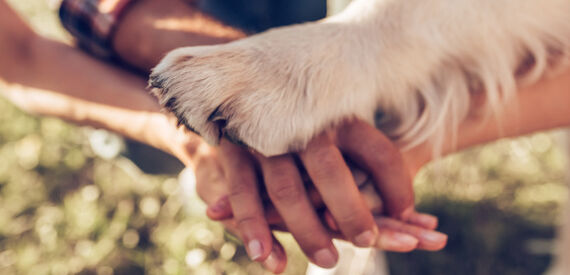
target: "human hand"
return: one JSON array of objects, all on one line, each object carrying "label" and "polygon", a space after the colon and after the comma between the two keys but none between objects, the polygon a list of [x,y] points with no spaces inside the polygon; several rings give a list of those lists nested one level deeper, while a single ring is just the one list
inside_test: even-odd
[{"label": "human hand", "polygon": [[[67,97],[59,95],[50,97],[53,104],[45,104],[46,95],[41,97],[44,101],[43,103],[37,102],[38,106],[64,106],[72,107],[72,110],[66,111],[64,115],[58,114],[58,116],[85,124],[90,122],[95,126],[110,129],[126,136],[148,144],[170,153],[177,157],[187,165],[192,166],[198,171],[196,156],[201,148],[207,148],[198,136],[189,133],[182,128],[176,126],[176,120],[172,117],[158,112],[158,108],[152,98],[148,98],[138,90],[138,82],[133,80],[134,89],[123,89],[125,87],[117,84],[127,83],[123,77],[122,82],[116,83],[104,83],[118,89],[123,88],[121,93],[125,96],[124,101],[129,103],[130,109],[126,109],[121,106],[111,106],[103,105],[89,101],[85,101],[73,100]],[[324,258],[312,256],[322,249],[329,249],[333,256],[325,266],[329,266],[336,261],[336,251],[330,242],[330,240],[333,235],[328,233],[323,227],[312,209],[312,205],[304,199],[300,199],[301,203],[295,203],[293,200],[289,202],[301,205],[301,209],[310,209],[307,211],[301,211],[297,213],[312,213],[312,217],[306,216],[297,223],[295,214],[296,208],[282,207],[282,215],[288,217],[290,226],[286,227],[300,237],[298,238],[309,258],[313,261],[317,258]],[[238,233],[242,236],[251,236],[255,237],[259,235],[263,237],[262,241],[263,255],[257,259],[272,262],[271,266],[284,266],[284,261],[275,259],[284,259],[271,255],[276,255],[281,251],[279,246],[274,244],[274,241],[270,234],[268,225],[260,221],[256,223],[237,223],[239,229]],[[236,148],[233,144],[227,143],[228,144],[219,148],[221,156],[231,156],[237,160],[225,159],[219,160],[218,164],[226,170],[226,167],[230,167],[229,171],[234,171],[233,173],[241,177],[253,174],[251,173],[241,174],[240,166],[245,167],[245,170],[255,171],[256,167],[257,159],[251,159],[251,154],[240,148],[239,154],[232,154],[232,148]],[[347,168],[342,159],[340,163],[338,158],[330,163],[337,164],[343,169],[341,175],[349,179],[350,184],[334,182],[331,183],[325,182],[325,191],[338,190],[340,195],[336,195],[329,192],[323,198],[328,198],[328,202],[346,198],[343,191],[348,187],[355,195],[355,191],[349,188],[355,188],[351,175],[346,173]],[[374,222],[366,207],[362,207],[362,202],[360,196],[355,196],[357,199],[356,203],[347,203],[348,207],[353,207],[349,205],[357,205],[364,214],[355,214],[355,216],[361,216],[370,215],[365,224],[355,223],[353,226],[349,221],[345,221],[337,218],[338,214],[338,205],[335,211],[331,211],[336,221],[340,220],[345,222],[339,222],[339,227],[346,237],[352,240],[354,236],[346,234],[347,226],[343,227],[348,222],[348,230],[357,231],[352,228],[370,228],[375,229]],[[302,157],[313,161],[316,166],[325,169],[326,172],[327,167],[320,167],[321,164],[327,164],[327,162],[321,163],[318,157],[311,157],[320,150],[306,153]],[[102,87],[100,94],[104,93],[111,96],[115,90]],[[279,168],[281,165],[272,165],[276,160],[271,160],[262,167],[270,167]],[[252,177],[253,179],[249,188],[257,188],[257,177]],[[258,203],[259,199],[245,201],[244,203],[255,203],[254,208]],[[329,147],[326,147],[324,151],[332,150],[334,154],[334,146],[329,143]],[[314,231],[318,233],[319,238],[310,238]],[[25,100],[26,104],[30,105],[37,101],[31,100]],[[285,170],[290,172],[299,174],[298,170]],[[327,169],[336,170],[335,164]],[[229,172],[224,171],[226,178],[233,178],[228,176]],[[65,110],[65,108],[52,108],[52,110]],[[242,158],[247,159],[243,163],[239,160]],[[398,251],[408,250],[413,248],[405,248]],[[389,212],[397,215],[398,211]],[[249,212],[247,204],[244,209]],[[337,147],[336,155],[340,154]],[[399,206],[394,209],[404,209]],[[407,192],[411,192],[411,188],[408,188]],[[407,204],[413,203],[410,199]],[[313,230],[315,225],[318,230]],[[73,105],[68,103],[73,101]],[[340,184],[340,188],[335,187]],[[326,199],[324,204],[328,204]],[[382,235],[389,236],[387,233]],[[328,137],[322,140],[328,140]],[[335,180],[331,178],[330,181]],[[239,184],[237,187],[239,191]],[[32,98],[38,98],[30,96]],[[257,213],[263,213],[263,211]]]},{"label": "human hand", "polygon": [[[437,224],[437,218],[417,213],[413,207],[413,194],[410,175],[397,149],[378,131],[365,123],[356,121],[345,124],[316,138],[304,152],[298,154],[298,159],[291,155],[268,158],[252,154],[226,141],[221,142],[219,157],[222,169],[225,174],[228,186],[228,195],[210,207],[208,213],[211,218],[219,220],[234,218],[251,258],[260,261],[271,258],[273,240],[269,228],[286,229],[291,232],[310,260],[323,267],[332,267],[336,262],[338,255],[331,241],[331,237],[340,237],[365,247],[371,246],[392,251],[409,251],[417,248],[431,250],[441,249],[445,244],[447,236],[433,231]],[[341,151],[356,164],[368,171],[377,187],[386,198],[380,213],[392,216],[373,218],[369,208],[374,206],[366,203],[361,196]],[[270,207],[264,211],[264,203],[258,191],[258,171],[262,174],[269,197],[275,208]],[[302,163],[316,188],[305,189],[302,171],[297,162]],[[329,208],[325,214],[328,229],[321,222],[323,203]],[[379,201],[372,198],[370,202]]]},{"label": "human hand", "polygon": [[[416,213],[413,207],[413,193],[410,177],[410,173],[396,148],[377,130],[365,123],[356,121],[344,124],[316,138],[305,151],[298,154],[267,158],[252,153],[225,140],[216,148],[209,147],[197,136],[176,125],[176,119],[163,113],[148,112],[145,119],[136,116],[141,123],[131,123],[129,128],[139,140],[173,154],[197,172],[199,194],[210,206],[226,194],[226,210],[222,209],[221,213],[209,212],[211,218],[225,220],[226,227],[241,237],[251,258],[263,262],[274,272],[285,266],[286,258],[282,248],[271,234],[270,227],[291,232],[311,261],[323,267],[333,267],[339,257],[331,241],[333,237],[346,239],[360,246],[370,246],[393,251],[409,251],[417,248],[435,250],[445,246],[446,236],[433,231],[438,221],[433,217]],[[356,165],[368,173],[375,184],[372,191],[376,188],[383,194],[382,210],[371,202],[381,201],[371,196],[368,205],[359,192],[357,185],[366,181],[366,177],[353,177],[342,153]],[[269,198],[275,207],[266,212],[258,187],[261,180],[259,174],[263,177]],[[373,217],[370,208],[391,218]],[[312,179],[312,184],[307,190],[303,183]],[[323,216],[328,227],[321,222]],[[358,236],[365,233],[364,238]]]}]

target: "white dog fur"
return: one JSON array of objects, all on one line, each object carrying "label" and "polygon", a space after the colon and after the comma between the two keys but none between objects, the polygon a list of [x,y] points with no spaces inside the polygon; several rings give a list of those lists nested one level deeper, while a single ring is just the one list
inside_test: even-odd
[{"label": "white dog fur", "polygon": [[518,86],[536,81],[551,68],[567,61],[570,50],[570,0],[356,0],[340,14],[321,21],[276,29],[225,45],[182,48],[170,52],[152,72],[151,84],[162,105],[176,114],[181,123],[201,134],[207,141],[216,144],[223,133],[268,156],[303,149],[313,136],[347,118],[357,117],[373,123],[375,113],[379,108],[396,126],[386,130],[391,137],[409,147],[430,140],[437,152],[449,135],[472,109],[471,94],[482,91],[486,95],[488,110],[498,111],[502,102],[512,99]]}]

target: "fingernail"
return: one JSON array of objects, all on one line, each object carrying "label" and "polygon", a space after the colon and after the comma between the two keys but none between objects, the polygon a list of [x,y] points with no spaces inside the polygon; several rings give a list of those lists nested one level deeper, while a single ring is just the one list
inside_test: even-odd
[{"label": "fingernail", "polygon": [[417,245],[419,241],[418,239],[410,235],[399,233],[397,233],[393,236],[395,240],[402,244],[413,246]]},{"label": "fingernail", "polygon": [[426,231],[421,234],[422,238],[423,239],[427,241],[435,243],[439,243],[447,241],[447,235],[437,232],[430,231]]},{"label": "fingernail", "polygon": [[426,214],[419,214],[418,217],[421,223],[426,226],[433,228],[437,227],[438,222],[438,218],[434,216]]},{"label": "fingernail", "polygon": [[314,259],[316,262],[316,264],[322,267],[327,268],[331,268],[335,266],[336,264],[336,259],[333,253],[328,249],[321,249],[314,254]]},{"label": "fingernail", "polygon": [[261,242],[257,240],[253,240],[248,243],[248,252],[251,259],[255,261],[262,257],[263,253],[263,250]]},{"label": "fingernail", "polygon": [[419,243],[418,239],[410,235],[405,234],[396,232],[392,234],[385,234],[381,235],[378,241],[379,247],[381,249],[393,250],[392,249],[398,250],[405,249],[403,250],[412,249]]},{"label": "fingernail", "polygon": [[363,247],[368,247],[372,246],[376,242],[377,234],[373,233],[375,232],[371,230],[367,231],[366,231],[355,237],[353,242],[356,246]]}]

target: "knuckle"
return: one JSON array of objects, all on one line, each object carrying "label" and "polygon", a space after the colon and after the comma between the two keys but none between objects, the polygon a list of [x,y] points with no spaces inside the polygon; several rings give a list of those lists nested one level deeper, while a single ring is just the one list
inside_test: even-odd
[{"label": "knuckle", "polygon": [[339,161],[340,157],[338,152],[329,148],[324,148],[314,152],[310,162],[313,162],[311,166],[313,169],[313,174],[318,177],[327,177],[331,175],[331,171],[336,171],[339,167]]},{"label": "knuckle", "polygon": [[373,167],[382,168],[382,167],[389,168],[395,166],[401,165],[402,161],[401,156],[397,150],[386,144],[381,144],[375,143],[371,145],[369,151],[371,155],[371,160]]},{"label": "knuckle", "polygon": [[289,163],[285,162],[282,160],[269,160],[272,162],[268,162],[268,164],[264,166],[264,169],[266,169],[268,175],[270,175],[274,178],[279,179],[283,179],[290,176],[292,174],[291,172],[296,170],[296,167],[289,164]]},{"label": "knuckle", "polygon": [[235,222],[239,224],[260,223],[265,220],[264,215],[264,211],[261,206],[256,203],[258,202],[251,201],[247,201],[243,200],[245,201],[241,201],[236,205],[232,204],[232,209]]},{"label": "knuckle", "polygon": [[345,214],[335,217],[335,218],[338,223],[341,224],[345,225],[348,224],[355,226],[362,222],[359,219],[359,215]]},{"label": "knuckle", "polygon": [[313,151],[313,159],[318,161],[331,162],[335,161],[337,157],[337,152],[327,145],[326,147],[322,147],[317,149]]},{"label": "knuckle", "polygon": [[391,142],[392,141],[387,140],[385,140],[374,142],[369,145],[369,150],[379,157],[379,159],[390,159],[394,157],[399,157],[399,155],[398,151]]},{"label": "knuckle", "polygon": [[272,200],[277,203],[292,203],[297,201],[303,196],[304,192],[303,188],[300,183],[296,182],[296,181],[289,178],[283,178],[285,179],[273,182],[266,183],[268,184],[268,189],[269,195]]},{"label": "knuckle", "polygon": [[237,225],[240,230],[247,230],[247,228],[249,228],[256,225],[256,224],[260,224],[260,219],[258,216],[254,215],[251,216],[235,217],[235,221]]},{"label": "knuckle", "polygon": [[340,226],[340,227],[349,232],[359,233],[364,231],[370,229],[370,227],[364,215],[358,215],[358,213],[347,213],[334,218]]},{"label": "knuckle", "polygon": [[[236,155],[231,163],[232,169],[232,174],[238,181],[243,182],[249,182],[253,181],[254,176],[253,175],[253,168],[251,163],[248,158],[244,156],[242,152],[237,152]],[[239,150],[242,148],[236,148]]]},{"label": "knuckle", "polygon": [[377,158],[382,157],[385,155],[387,156],[390,152],[391,151],[388,145],[384,142],[374,142],[370,144],[368,148],[369,152],[373,153]]},{"label": "knuckle", "polygon": [[255,187],[246,180],[234,180],[231,185],[230,183],[229,190],[229,196],[232,197],[237,197],[250,194],[255,194],[256,190]]}]

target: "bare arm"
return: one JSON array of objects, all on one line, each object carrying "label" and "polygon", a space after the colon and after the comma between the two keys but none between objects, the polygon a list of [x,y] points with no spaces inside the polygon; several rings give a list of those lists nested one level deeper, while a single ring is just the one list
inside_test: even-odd
[{"label": "bare arm", "polygon": [[196,6],[180,0],[143,0],[137,2],[125,15],[119,25],[113,40],[114,49],[123,60],[137,68],[147,72],[169,51],[182,46],[208,45],[226,43],[246,36],[242,31],[223,24],[218,20],[200,11]]},{"label": "bare arm", "polygon": [[[18,17],[4,1],[0,1],[0,83],[11,88],[2,90],[9,99],[23,109],[32,113],[59,117],[73,122],[101,127],[117,132],[129,138],[147,143],[172,154],[189,164],[189,154],[199,142],[198,136],[180,134],[166,115],[161,113],[155,99],[145,91],[146,83],[144,79],[89,57],[79,50],[62,43],[39,37]],[[154,131],[147,131],[149,126],[161,128]]]},{"label": "bare arm", "polygon": [[[457,148],[453,148],[449,143],[443,154],[449,154],[473,146],[481,144],[505,137],[514,137],[529,134],[534,132],[570,126],[570,68],[566,68],[559,74],[553,77],[546,78],[530,86],[524,88],[519,91],[517,99],[507,103],[499,117],[485,117],[478,115],[470,115],[459,127]],[[414,175],[432,157],[430,145],[423,144],[403,154]]]}]

